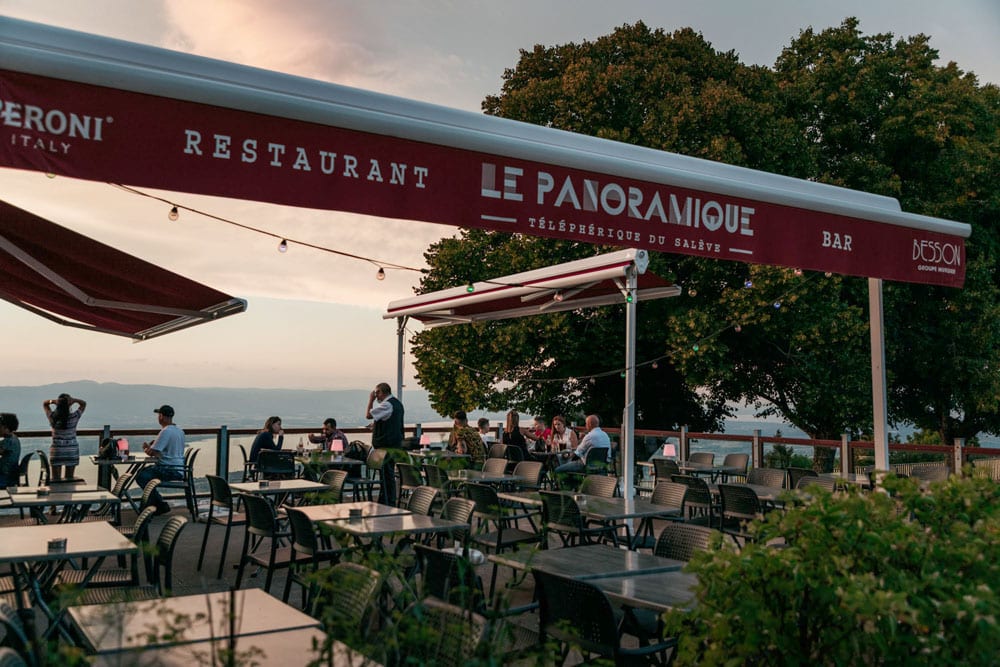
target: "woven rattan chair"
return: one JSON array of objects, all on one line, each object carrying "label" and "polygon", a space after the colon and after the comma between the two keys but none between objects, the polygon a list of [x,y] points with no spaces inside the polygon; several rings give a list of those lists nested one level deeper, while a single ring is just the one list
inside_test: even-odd
[{"label": "woven rattan chair", "polygon": [[612,660],[616,665],[651,664],[667,664],[668,654],[678,643],[675,639],[662,640],[635,648],[626,648],[621,645],[618,620],[613,606],[603,592],[592,583],[537,569],[533,571],[539,604],[540,639],[543,643],[549,637],[561,644],[561,654],[557,664],[563,664],[571,648],[575,648],[583,654],[587,663],[593,655]]},{"label": "woven rattan chair", "polygon": [[471,499],[454,497],[447,500],[443,505],[439,518],[469,524],[469,530],[459,531],[453,531],[449,534],[441,533],[426,537],[424,541],[428,544],[436,540],[439,547],[443,545],[447,539],[451,539],[461,544],[467,544],[471,530],[471,523],[476,505]]},{"label": "woven rattan chair", "polygon": [[653,551],[654,555],[677,560],[688,561],[694,553],[710,549],[712,537],[715,531],[706,527],[675,522],[667,524],[661,532]]},{"label": "woven rattan chair", "polygon": [[194,467],[200,449],[191,447],[185,452],[184,459],[183,477],[179,480],[167,480],[161,481],[160,488],[161,491],[166,488],[183,489],[184,493],[186,506],[192,517],[193,522],[198,520],[198,507],[197,503],[198,497],[197,491],[195,486]]},{"label": "woven rattan chair", "polygon": [[578,492],[582,494],[596,496],[604,498],[612,498],[616,495],[618,488],[618,481],[616,477],[601,475],[586,475],[580,484]]},{"label": "woven rattan chair", "polygon": [[325,632],[330,636],[345,640],[355,638],[362,639],[366,636],[369,623],[375,607],[382,580],[379,572],[355,563],[347,562],[340,562],[330,568],[321,570],[309,613],[320,621]]},{"label": "woven rattan chair", "polygon": [[[15,609],[4,600],[0,600],[0,627],[3,631],[3,641],[7,648],[14,650],[17,655],[23,659],[21,664],[37,665],[33,648],[33,643],[29,638],[22,620]],[[13,661],[10,665],[17,665]]]},{"label": "woven rattan chair", "polygon": [[27,658],[13,648],[8,646],[0,647],[0,667],[28,667]]},{"label": "woven rattan chair", "polygon": [[614,525],[594,524],[588,521],[580,511],[578,504],[570,494],[558,492],[541,491],[542,509],[542,536],[541,541],[543,548],[547,545],[549,532],[556,533],[560,538],[564,546],[573,546],[579,543],[591,543],[598,538],[611,540],[616,547],[619,545]]},{"label": "woven rattan chair", "polygon": [[678,465],[674,460],[662,458],[654,458],[652,461],[654,469],[655,480],[658,482],[663,480],[669,481],[672,475],[681,474]]},{"label": "woven rattan chair", "polygon": [[205,528],[196,570],[201,571],[204,559],[210,529],[214,525],[224,526],[225,530],[218,566],[217,577],[221,579],[228,548],[232,527],[246,525],[246,515],[235,511],[235,499],[229,486],[225,479],[214,475],[206,475],[209,484],[210,494],[210,501],[205,519]]},{"label": "woven rattan chair", "polygon": [[545,472],[544,462],[524,460],[517,463],[512,472],[514,476],[522,478],[523,481],[516,483],[519,488],[525,490],[537,490],[541,488]]},{"label": "woven rattan chair", "polygon": [[793,467],[789,467],[787,470],[787,488],[798,488],[798,481],[804,477],[818,477],[818,473],[812,469]]},{"label": "woven rattan chair", "polygon": [[[745,480],[750,456],[745,453],[730,453],[725,456],[723,461],[722,466],[728,468],[739,468],[741,472],[735,473],[721,473],[719,476],[724,484],[730,481],[741,481]],[[732,480],[731,477],[738,478]]]},{"label": "woven rattan chair", "polygon": [[[688,489],[685,485],[669,481],[657,481],[649,501],[655,505],[662,505],[665,510],[676,508],[676,516],[659,517],[660,520],[679,521],[684,520],[684,500]],[[643,517],[636,531],[636,536],[633,548],[652,548],[655,543],[653,517]]]},{"label": "woven rattan chair", "polygon": [[399,507],[406,507],[409,496],[412,491],[426,485],[419,467],[412,464],[400,462],[396,464],[396,468],[399,480],[399,491],[397,499]]},{"label": "woven rattan chair", "polygon": [[690,475],[673,475],[672,481],[686,486],[689,490],[685,495],[683,507],[683,514],[685,522],[712,527],[715,522],[716,511],[717,507],[713,501],[711,492],[707,482],[703,478]]},{"label": "woven rattan chair", "polygon": [[328,486],[329,488],[317,494],[318,498],[327,503],[341,503],[344,499],[344,491],[348,478],[348,473],[346,470],[332,469],[324,472],[319,478],[319,482]]},{"label": "woven rattan chair", "polygon": [[837,479],[830,477],[808,476],[803,476],[798,479],[795,489],[807,489],[811,486],[817,486],[831,493],[837,492]]},{"label": "woven rattan chair", "polygon": [[[245,508],[247,520],[242,550],[235,587],[240,588],[247,565],[254,565],[266,569],[267,573],[264,588],[265,592],[269,592],[275,570],[288,568],[292,557],[291,548],[279,546],[282,540],[291,537],[290,531],[280,528],[274,508],[269,501],[260,496],[252,494],[239,494]],[[266,539],[268,544],[267,553],[262,555],[258,553],[259,548]],[[310,556],[300,556],[302,561],[309,562]]]},{"label": "woven rattan chair", "polygon": [[434,505],[438,498],[438,490],[429,486],[421,486],[414,489],[407,500],[406,507],[412,514],[421,514],[431,516],[433,511]]},{"label": "woven rattan chair", "polygon": [[784,469],[766,468],[753,468],[747,474],[747,484],[765,486],[775,488],[787,488],[788,476]]},{"label": "woven rattan chair", "polygon": [[482,470],[483,473],[492,474],[506,474],[507,461],[506,458],[487,458],[483,465]]},{"label": "woven rattan chair", "polygon": [[399,627],[399,651],[408,664],[425,664],[440,667],[459,667],[472,661],[485,634],[487,622],[484,616],[434,598],[427,598],[410,606],[405,613]]},{"label": "woven rattan chair", "polygon": [[688,462],[693,463],[707,465],[714,465],[715,454],[711,452],[694,452],[689,455]]}]

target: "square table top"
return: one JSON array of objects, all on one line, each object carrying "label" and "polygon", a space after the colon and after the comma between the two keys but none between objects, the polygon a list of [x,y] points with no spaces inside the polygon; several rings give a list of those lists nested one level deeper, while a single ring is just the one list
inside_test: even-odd
[{"label": "square table top", "polygon": [[363,518],[359,521],[343,520],[332,522],[328,524],[337,531],[349,534],[355,537],[366,537],[371,538],[394,534],[405,534],[442,532],[446,533],[470,528],[468,523],[454,521],[418,514],[372,517]]},{"label": "square table top", "polygon": [[543,550],[526,549],[489,555],[488,559],[501,565],[520,570],[536,568],[583,580],[620,576],[637,573],[649,573],[678,571],[687,564],[683,561],[617,548],[602,544]]},{"label": "square table top", "polygon": [[36,488],[18,487],[19,491],[10,495],[10,508],[22,507],[57,506],[100,503],[105,504],[121,504],[121,499],[106,490],[61,490],[55,487],[47,495],[38,495]]},{"label": "square table top", "polygon": [[[600,521],[612,521],[630,518],[663,517],[675,517],[680,515],[681,511],[680,507],[655,504],[647,499],[639,498],[627,499],[619,497],[610,498],[564,492],[568,495],[578,496],[582,495],[582,501],[578,501],[578,506],[582,514],[590,518]],[[541,495],[538,491],[523,491],[521,492],[498,492],[498,498],[528,506],[542,506]]]},{"label": "square table top", "polygon": [[742,466],[727,466],[720,464],[708,464],[686,461],[678,461],[678,468],[683,472],[698,474],[710,474],[714,476],[722,474],[727,475],[741,475],[745,473],[745,468]]},{"label": "square table top", "polygon": [[369,501],[358,501],[333,504],[307,505],[293,508],[305,514],[312,522],[332,521],[349,519],[351,509],[360,509],[363,517],[399,516],[413,514],[409,510]]},{"label": "square table top", "polygon": [[[319,629],[297,629],[280,631],[239,638],[236,644],[236,654],[247,654],[254,665],[261,667],[299,667],[317,663],[319,656],[318,650],[326,639],[326,635]],[[206,641],[170,646],[136,648],[116,653],[99,654],[92,659],[92,667],[144,667],[150,665],[161,667],[189,667],[197,665],[225,664],[218,652],[228,648],[228,639],[219,639],[212,642]],[[345,667],[379,667],[377,663],[339,641],[331,640],[332,664]],[[216,661],[212,662],[210,650],[216,651]]]},{"label": "square table top", "polygon": [[[756,494],[760,501],[773,503],[778,501],[779,496],[788,489],[752,484],[748,484],[740,482],[732,482],[727,485],[736,486],[740,486],[752,489]],[[709,489],[713,496],[719,496],[718,486],[715,484],[709,484]]]},{"label": "square table top", "polygon": [[230,487],[233,491],[263,495],[276,495],[290,493],[317,492],[330,489],[329,485],[302,479],[289,479],[285,480],[269,480],[266,486],[261,486],[261,482],[241,482],[231,483]]},{"label": "square table top", "polygon": [[360,466],[365,462],[361,460],[341,455],[335,455],[330,452],[313,451],[309,452],[302,456],[297,456],[296,460],[304,464],[309,465],[325,466],[330,468],[354,466]]},{"label": "square table top", "polygon": [[444,449],[422,449],[420,450],[414,450],[407,452],[411,457],[424,459],[425,458],[431,458],[436,459],[440,458],[463,459],[470,459],[472,455],[466,454],[460,454]]},{"label": "square table top", "polygon": [[[0,563],[61,560],[69,558],[83,558],[98,557],[136,552],[138,547],[107,522],[92,522],[90,523],[39,525],[0,528]],[[66,538],[66,549],[49,553],[48,546],[49,539]]]},{"label": "square table top", "polygon": [[96,455],[91,455],[89,458],[93,464],[100,466],[113,465],[122,465],[145,464],[153,460],[145,454],[135,454],[125,458],[116,457],[109,459],[104,459],[100,458]]},{"label": "square table top", "polygon": [[633,574],[621,577],[611,577],[596,579],[591,582],[602,590],[612,602],[624,606],[645,608],[660,612],[676,608],[688,610],[694,606],[694,589],[697,583],[697,575],[680,571],[664,571],[666,572]]},{"label": "square table top", "polygon": [[[73,606],[67,612],[92,652],[104,654],[125,651],[142,646],[159,647],[209,641],[228,636],[230,592],[218,592],[165,598],[151,601]],[[258,636],[288,630],[319,629],[317,620],[257,588],[235,590],[236,637]],[[169,626],[179,626],[184,629],[172,637],[168,632]]]},{"label": "square table top", "polygon": [[481,471],[464,469],[458,470],[448,471],[448,480],[455,482],[475,482],[491,484],[492,483],[513,483],[525,481],[525,476],[499,473],[485,473]]}]

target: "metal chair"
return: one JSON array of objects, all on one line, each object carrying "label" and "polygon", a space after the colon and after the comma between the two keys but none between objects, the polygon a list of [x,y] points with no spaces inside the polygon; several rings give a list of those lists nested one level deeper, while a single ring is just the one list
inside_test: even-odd
[{"label": "metal chair", "polygon": [[206,475],[209,484],[210,494],[210,501],[205,519],[205,528],[196,570],[201,571],[205,554],[210,529],[214,525],[220,525],[225,527],[225,531],[218,565],[217,578],[221,579],[232,528],[234,526],[241,526],[246,524],[246,515],[240,512],[236,512],[235,499],[227,481],[220,477],[213,475]]},{"label": "metal chair", "polygon": [[549,636],[561,645],[560,659],[557,664],[563,664],[571,648],[577,648],[587,659],[594,655],[613,660],[616,665],[649,663],[656,664],[668,664],[668,652],[676,647],[678,641],[672,638],[633,648],[622,647],[618,623],[614,608],[603,592],[592,583],[540,570],[533,569],[539,606],[539,633],[542,644]]},{"label": "metal chair", "polygon": [[722,466],[727,468],[731,467],[740,468],[742,472],[736,473],[728,473],[724,472],[720,474],[721,481],[725,483],[729,482],[731,476],[746,479],[747,469],[749,463],[749,455],[745,453],[730,453],[725,456],[723,462]]},{"label": "metal chair", "polygon": [[711,492],[707,482],[703,478],[691,475],[674,475],[670,478],[673,482],[682,484],[688,488],[688,492],[684,495],[683,514],[685,522],[706,525],[710,527],[713,525],[717,507],[713,501]]},{"label": "metal chair", "polygon": [[316,591],[309,613],[320,621],[326,634],[344,641],[350,641],[355,638],[363,640],[366,634],[367,624],[375,607],[378,593],[381,587],[382,579],[379,572],[355,563],[341,562],[321,571],[316,580]]},{"label": "metal chair", "polygon": [[592,447],[586,454],[584,462],[585,466],[585,473],[588,475],[607,475],[609,466],[608,459],[611,448],[599,447]]},{"label": "metal chair", "polygon": [[818,473],[814,470],[810,469],[794,467],[789,467],[787,470],[788,479],[787,477],[788,487],[793,489],[798,488],[798,481],[804,477],[818,477]]},{"label": "metal chair", "polygon": [[656,482],[665,481],[669,481],[672,475],[681,474],[679,467],[676,461],[670,459],[660,458],[654,458],[652,461],[654,469],[654,473]]},{"label": "metal chair", "polygon": [[618,481],[616,477],[595,474],[585,476],[580,485],[578,492],[582,494],[596,496],[606,498],[612,498],[617,495],[618,487]]},{"label": "metal chair", "polygon": [[400,654],[406,656],[406,661],[415,664],[432,664],[438,667],[459,667],[472,661],[485,634],[487,622],[483,616],[454,605],[432,598],[427,598],[410,606],[405,612],[399,627]]},{"label": "metal chair", "polygon": [[192,521],[198,521],[198,516],[197,495],[194,483],[194,463],[201,449],[192,447],[185,452],[184,459],[183,475],[181,479],[177,480],[162,480],[160,486],[161,490],[166,488],[183,489],[184,493],[186,506],[192,517]]},{"label": "metal chair", "polygon": [[334,503],[341,503],[344,499],[344,491],[348,478],[348,472],[344,470],[331,469],[324,472],[318,481],[329,486],[328,490],[323,491],[318,495],[323,498],[325,502]]},{"label": "metal chair", "polygon": [[[506,550],[515,549],[524,544],[537,544],[543,539],[540,533],[527,531],[517,528],[513,525],[517,518],[527,518],[527,515],[519,515],[508,511],[502,506],[495,488],[484,484],[466,484],[465,489],[468,498],[475,503],[473,518],[477,524],[471,538],[471,542],[495,553],[500,553]],[[498,564],[494,562],[491,576],[490,595],[492,596],[497,578]]]},{"label": "metal chair", "polygon": [[494,458],[487,458],[482,467],[482,472],[486,474],[506,474],[507,460],[504,458]]},{"label": "metal chair", "polygon": [[547,491],[540,491],[542,503],[542,535],[541,540],[542,548],[547,548],[549,531],[558,534],[564,546],[573,546],[578,543],[591,543],[594,538],[610,539],[617,548],[618,542],[615,526],[611,525],[590,523],[582,514],[577,503],[570,494]]},{"label": "metal chair", "polygon": [[747,484],[765,486],[775,488],[786,488],[787,484],[787,474],[784,469],[764,468],[753,468],[747,474]]},{"label": "metal chair", "polygon": [[688,462],[697,464],[708,465],[714,465],[715,454],[711,452],[694,452],[689,455]]}]

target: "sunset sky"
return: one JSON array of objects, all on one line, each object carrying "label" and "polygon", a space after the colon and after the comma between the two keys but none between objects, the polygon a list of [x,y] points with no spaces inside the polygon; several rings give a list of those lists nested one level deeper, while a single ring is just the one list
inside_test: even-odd
[{"label": "sunset sky", "polygon": [[[477,112],[484,96],[499,92],[503,70],[516,64],[520,49],[596,38],[637,19],[668,31],[691,26],[721,51],[734,50],[744,63],[770,65],[801,29],[833,27],[849,16],[857,16],[865,33],[891,32],[899,38],[925,32],[945,63],[952,60],[984,82],[1000,83],[1000,3],[996,0],[827,2],[804,0],[601,1],[573,0],[487,2],[463,0],[341,2],[333,0],[100,0],[78,1],[0,0],[0,14]],[[41,173],[0,170],[0,193],[8,202],[250,302],[247,313],[136,345],[125,339],[62,328],[10,305],[0,304],[0,343],[6,351],[1,381],[6,386],[82,380],[191,386],[321,389],[366,387],[383,380],[395,383],[395,324],[380,317],[389,301],[411,295],[418,274],[394,270],[379,282],[373,265],[295,246],[281,255],[274,240],[187,213],[170,223],[165,205],[100,183],[48,178]],[[171,201],[277,234],[379,260],[420,268],[427,245],[456,231],[450,227],[183,194],[153,192]]]}]

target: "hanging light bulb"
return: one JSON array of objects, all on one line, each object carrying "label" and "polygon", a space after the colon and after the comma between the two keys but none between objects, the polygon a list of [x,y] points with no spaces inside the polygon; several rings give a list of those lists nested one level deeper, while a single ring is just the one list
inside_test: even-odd
[{"label": "hanging light bulb", "polygon": [[692,347],[693,351],[695,351],[695,352],[699,351],[700,347],[698,344],[694,344]]},{"label": "hanging light bulb", "polygon": [[832,277],[832,272],[825,272],[824,276],[828,278]]},{"label": "hanging light bulb", "polygon": [[688,296],[693,297],[697,296],[697,290],[691,287],[688,291]]},{"label": "hanging light bulb", "polygon": [[632,303],[634,299],[633,294],[631,293],[627,293],[625,301],[628,303]]},{"label": "hanging light bulb", "polygon": [[622,370],[624,371],[621,371],[620,376],[621,378],[625,378],[626,376],[626,371]]},{"label": "hanging light bulb", "polygon": [[597,377],[591,377],[589,378],[589,382],[591,385],[595,385],[597,381],[596,378]]},{"label": "hanging light bulb", "polygon": [[376,279],[380,281],[384,280],[386,275],[386,274],[383,267],[379,267],[379,268],[376,275]]},{"label": "hanging light bulb", "polygon": [[798,268],[794,269],[794,275],[797,276],[802,276],[803,272],[802,269]]},{"label": "hanging light bulb", "polygon": [[738,324],[734,326],[734,330],[736,333],[740,333],[742,330],[742,329],[741,325]]},{"label": "hanging light bulb", "polygon": [[772,306],[776,309],[780,309],[782,305],[783,304],[779,301],[775,301]]},{"label": "hanging light bulb", "polygon": [[553,296],[553,300],[556,302],[561,302],[564,300],[564,296],[562,292],[563,291],[557,291]]},{"label": "hanging light bulb", "polygon": [[475,287],[471,282],[467,285],[466,290],[468,293],[472,293],[475,291]]},{"label": "hanging light bulb", "polygon": [[658,369],[658,362],[654,361],[651,365],[652,369]]},{"label": "hanging light bulb", "polygon": [[56,175],[55,173],[47,172],[46,175],[49,179],[53,179],[57,176]]},{"label": "hanging light bulb", "polygon": [[278,246],[278,248],[279,252],[283,253],[287,252],[288,248],[288,243],[286,239],[282,239]]},{"label": "hanging light bulb", "polygon": [[168,219],[171,221],[177,221],[179,217],[179,211],[177,206],[173,206],[168,213]]},{"label": "hanging light bulb", "polygon": [[748,279],[744,282],[744,287],[748,289],[753,287],[753,283],[752,280]]}]

